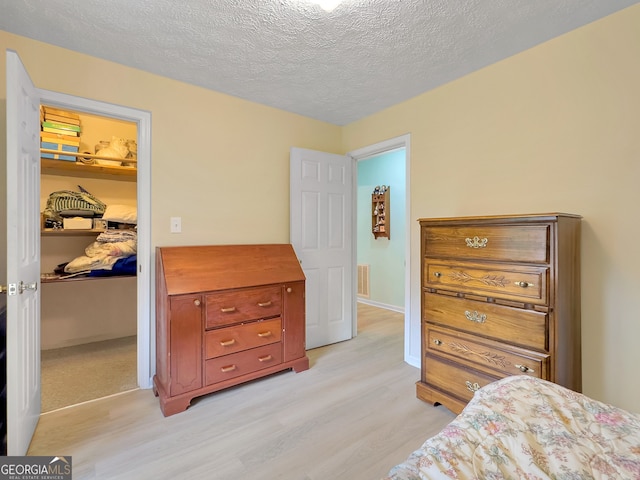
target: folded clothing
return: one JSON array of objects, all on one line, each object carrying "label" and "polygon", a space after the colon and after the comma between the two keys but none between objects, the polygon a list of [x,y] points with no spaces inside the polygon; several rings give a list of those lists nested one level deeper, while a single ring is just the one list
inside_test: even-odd
[{"label": "folded clothing", "polygon": [[118,259],[129,257],[137,253],[137,235],[135,231],[125,230],[107,230],[99,235],[95,241],[85,248],[85,255],[79,256],[67,263],[63,270],[67,273],[75,273],[90,270],[111,270]]},{"label": "folded clothing", "polygon": [[126,257],[137,253],[137,244],[135,240],[126,240],[126,241],[107,243],[96,241],[86,247],[85,252],[86,256],[91,257],[113,256],[120,257]]},{"label": "folded clothing", "polygon": [[79,192],[67,190],[63,190],[52,192],[48,197],[46,206],[43,213],[45,218],[49,218],[57,221],[61,221],[61,212],[73,212],[73,215],[67,216],[102,216],[106,208],[106,205],[83,188],[82,186],[78,185]]},{"label": "folded clothing", "polygon": [[133,255],[125,258],[120,258],[115,262],[110,270],[91,270],[87,276],[94,277],[98,277],[120,275],[136,275],[137,271],[137,255]]},{"label": "folded clothing", "polygon": [[112,243],[123,242],[127,241],[132,240],[137,242],[137,231],[133,230],[109,229],[97,236],[96,242],[105,243]]}]

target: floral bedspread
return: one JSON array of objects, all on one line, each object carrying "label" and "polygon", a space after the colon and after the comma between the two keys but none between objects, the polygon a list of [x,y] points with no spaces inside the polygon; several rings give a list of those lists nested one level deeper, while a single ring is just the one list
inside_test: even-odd
[{"label": "floral bedspread", "polygon": [[528,376],[512,376],[492,383],[479,390],[460,415],[437,435],[429,439],[403,463],[394,467],[384,480],[462,479],[466,480],[485,479],[533,480],[640,479],[640,416],[594,400],[555,384]]}]

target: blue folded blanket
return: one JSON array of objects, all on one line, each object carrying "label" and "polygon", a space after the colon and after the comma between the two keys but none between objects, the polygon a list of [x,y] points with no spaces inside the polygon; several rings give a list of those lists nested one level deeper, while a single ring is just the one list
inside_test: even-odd
[{"label": "blue folded blanket", "polygon": [[136,275],[137,271],[137,255],[131,255],[131,256],[123,258],[118,259],[114,264],[111,270],[91,270],[88,276],[92,277],[99,276],[133,275]]}]

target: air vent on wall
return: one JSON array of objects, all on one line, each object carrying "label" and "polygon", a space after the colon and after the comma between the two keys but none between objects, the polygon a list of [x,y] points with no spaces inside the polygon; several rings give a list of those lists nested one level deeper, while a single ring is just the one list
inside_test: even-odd
[{"label": "air vent on wall", "polygon": [[359,297],[369,298],[369,265],[358,265],[357,268],[358,279],[357,294]]}]

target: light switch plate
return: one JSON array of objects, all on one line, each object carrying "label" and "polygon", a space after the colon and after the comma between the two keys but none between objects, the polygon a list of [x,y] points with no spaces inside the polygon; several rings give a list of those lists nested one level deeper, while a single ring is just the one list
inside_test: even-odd
[{"label": "light switch plate", "polygon": [[170,229],[171,233],[181,233],[181,217],[171,217],[170,222]]}]

